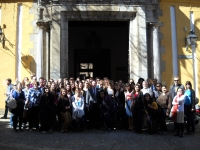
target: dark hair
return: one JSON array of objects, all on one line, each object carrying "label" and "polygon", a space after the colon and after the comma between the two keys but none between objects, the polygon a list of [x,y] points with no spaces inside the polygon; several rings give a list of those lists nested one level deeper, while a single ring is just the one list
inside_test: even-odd
[{"label": "dark hair", "polygon": [[162,84],[160,83],[156,83],[157,86],[159,84],[162,88]]},{"label": "dark hair", "polygon": [[5,79],[10,83],[13,81],[9,78]]},{"label": "dark hair", "polygon": [[149,93],[145,93],[144,96],[144,98],[148,96],[149,97],[151,98],[151,95]]},{"label": "dark hair", "polygon": [[140,84],[136,84],[135,87],[138,86],[138,87],[141,91],[141,87]]},{"label": "dark hair", "polygon": [[163,85],[161,86],[167,88],[167,86],[165,85]]},{"label": "dark hair", "polygon": [[40,77],[39,80],[41,79],[44,80],[45,78],[44,77]]},{"label": "dark hair", "polygon": [[190,89],[192,89],[192,85],[190,81],[186,81],[185,86],[188,85],[190,85]]},{"label": "dark hair", "polygon": [[[143,97],[144,101],[144,104],[147,105],[149,103],[150,104],[154,101],[150,94],[149,93],[145,93]],[[148,101],[144,98],[148,96],[149,98],[149,100]]]}]

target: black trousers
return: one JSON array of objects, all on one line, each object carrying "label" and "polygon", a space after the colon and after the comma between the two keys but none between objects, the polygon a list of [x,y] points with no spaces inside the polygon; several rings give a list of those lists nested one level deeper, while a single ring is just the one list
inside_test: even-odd
[{"label": "black trousers", "polygon": [[159,119],[161,131],[167,132],[168,131],[166,123],[166,110],[168,109],[164,108],[161,108],[161,110],[160,119]]},{"label": "black trousers", "polygon": [[[186,123],[187,132],[190,132],[188,133],[193,132],[195,131],[194,113],[194,112],[191,111],[192,107],[192,105],[184,105],[184,113],[186,117],[187,125]],[[191,129],[192,127],[192,131]]]},{"label": "black trousers", "polygon": [[91,128],[95,127],[93,128],[99,128],[99,123],[100,115],[100,111],[98,110],[100,110],[97,103],[93,103],[89,108],[88,114],[89,116],[89,127]]},{"label": "black trousers", "polygon": [[33,123],[34,125],[36,128],[37,129],[39,129],[39,106],[31,106],[33,107],[29,108],[29,129],[32,129],[33,127]]},{"label": "black trousers", "polygon": [[136,108],[133,110],[133,114],[135,126],[135,132],[141,132],[142,117],[142,109],[138,108]]},{"label": "black trousers", "polygon": [[19,128],[20,130],[22,126],[23,116],[23,109],[19,109],[17,107],[14,111],[13,109],[13,119],[12,117],[13,125],[13,129],[16,129],[18,121],[19,123]]},{"label": "black trousers", "polygon": [[45,109],[41,109],[40,112],[40,122],[41,124],[40,131],[47,131],[51,129],[53,125],[53,113],[50,111]]}]

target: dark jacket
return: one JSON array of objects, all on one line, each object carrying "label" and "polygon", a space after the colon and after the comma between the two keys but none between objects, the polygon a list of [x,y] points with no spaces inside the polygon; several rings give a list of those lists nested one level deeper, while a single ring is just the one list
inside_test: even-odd
[{"label": "dark jacket", "polygon": [[69,106],[70,106],[70,102],[68,98],[69,97],[64,97],[66,98],[59,98],[58,101],[58,110],[59,112],[63,112],[70,111],[70,109],[67,109],[64,107]]},{"label": "dark jacket", "polygon": [[143,93],[141,92],[139,92],[138,96],[134,98],[133,104],[133,108],[136,109],[142,109],[143,111],[144,107],[143,98]]},{"label": "dark jacket", "polygon": [[125,108],[125,98],[124,91],[119,90],[119,93],[117,97],[115,95],[117,91],[114,89],[114,96],[116,101],[118,105],[118,107],[123,108]]},{"label": "dark jacket", "polygon": [[95,88],[95,95],[93,92],[93,88],[88,89],[88,92],[86,94],[86,103],[90,105],[94,103],[97,103],[98,98],[99,94],[99,89],[97,88]]},{"label": "dark jacket", "polygon": [[39,104],[40,108],[40,109],[47,110],[52,110],[53,105],[54,103],[54,99],[52,98],[54,98],[52,94],[48,93],[50,94],[47,96],[44,94],[42,95],[40,101],[40,106]]},{"label": "dark jacket", "polygon": [[113,112],[114,110],[114,106],[112,101],[112,97],[109,95],[105,96],[105,98],[106,99],[102,100],[101,108],[103,113],[108,113],[108,114]]},{"label": "dark jacket", "polygon": [[[177,90],[175,93],[175,85],[174,84],[170,86],[170,91],[169,91],[172,97],[172,99],[176,96],[177,92]],[[180,84],[176,85],[179,87],[184,91],[185,90],[184,85]]]}]

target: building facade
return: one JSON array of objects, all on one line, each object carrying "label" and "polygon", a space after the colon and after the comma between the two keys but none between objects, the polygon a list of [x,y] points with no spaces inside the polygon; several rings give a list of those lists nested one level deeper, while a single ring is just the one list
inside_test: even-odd
[{"label": "building facade", "polygon": [[[35,73],[38,78],[42,76],[48,79],[53,78],[55,79],[73,76],[74,77],[80,76],[84,78],[88,76],[97,77],[102,77],[106,76],[114,80],[123,79],[125,82],[128,78],[132,78],[136,82],[141,77],[145,79],[150,78],[155,78],[169,87],[173,82],[173,75],[179,75],[182,83],[188,80],[193,82],[192,63],[191,54],[185,50],[186,45],[185,38],[188,34],[192,26],[197,36],[199,35],[199,29],[200,25],[198,24],[199,4],[198,0],[106,0],[24,0],[18,1],[11,0],[1,2],[0,9],[0,21],[2,30],[5,38],[1,40],[2,46],[0,46],[0,56],[3,63],[0,67],[1,70],[5,70],[0,75],[1,83],[1,87],[5,87],[0,89],[1,97],[0,107],[4,107],[3,94],[6,88],[5,83],[5,79],[9,77],[14,80],[18,77],[20,81],[25,77],[30,77],[30,73]],[[199,85],[199,68],[197,67],[197,85]],[[198,44],[197,42],[196,58],[199,58]],[[196,66],[198,66],[198,59],[196,59]]]},{"label": "building facade", "polygon": [[[161,62],[163,62],[165,67],[162,71],[162,81],[168,85],[168,88],[173,82],[173,76],[180,76],[180,82],[185,85],[186,81],[191,81],[193,88],[196,92],[196,97],[200,98],[199,97],[200,86],[200,73],[199,75],[200,70],[199,66],[200,62],[199,40],[197,40],[196,49],[194,56],[194,60],[195,62],[193,67],[192,50],[190,45],[188,50],[186,50],[187,43],[186,38],[189,34],[191,28],[199,38],[200,34],[200,24],[199,20],[200,12],[200,0],[160,0],[160,8],[162,11],[162,15],[158,17],[161,23],[160,27],[160,32]],[[192,71],[195,70],[195,73]]]}]

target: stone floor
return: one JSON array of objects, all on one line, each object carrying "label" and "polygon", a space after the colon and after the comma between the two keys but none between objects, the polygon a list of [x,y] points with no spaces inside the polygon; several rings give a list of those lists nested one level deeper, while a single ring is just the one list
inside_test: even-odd
[{"label": "stone floor", "polygon": [[[84,149],[91,150],[108,150],[113,150],[120,149],[126,150],[130,149],[157,150],[161,149],[164,150],[188,150],[188,149],[192,150],[196,150],[200,149],[200,123],[196,127],[196,135],[186,135],[182,138],[176,137],[174,136],[174,132],[172,132],[173,125],[172,123],[168,124],[169,132],[167,135],[146,135],[145,133],[141,134],[136,134],[131,131],[121,130],[117,130],[112,132],[108,132],[104,130],[87,130],[83,132],[73,132],[65,133],[55,132],[52,134],[41,134],[37,131],[31,132],[26,130],[17,133],[13,131],[10,127],[9,123],[9,119],[0,119],[0,150],[61,150],[72,150],[77,149],[86,150]],[[2,110],[0,115],[2,117]]]}]

